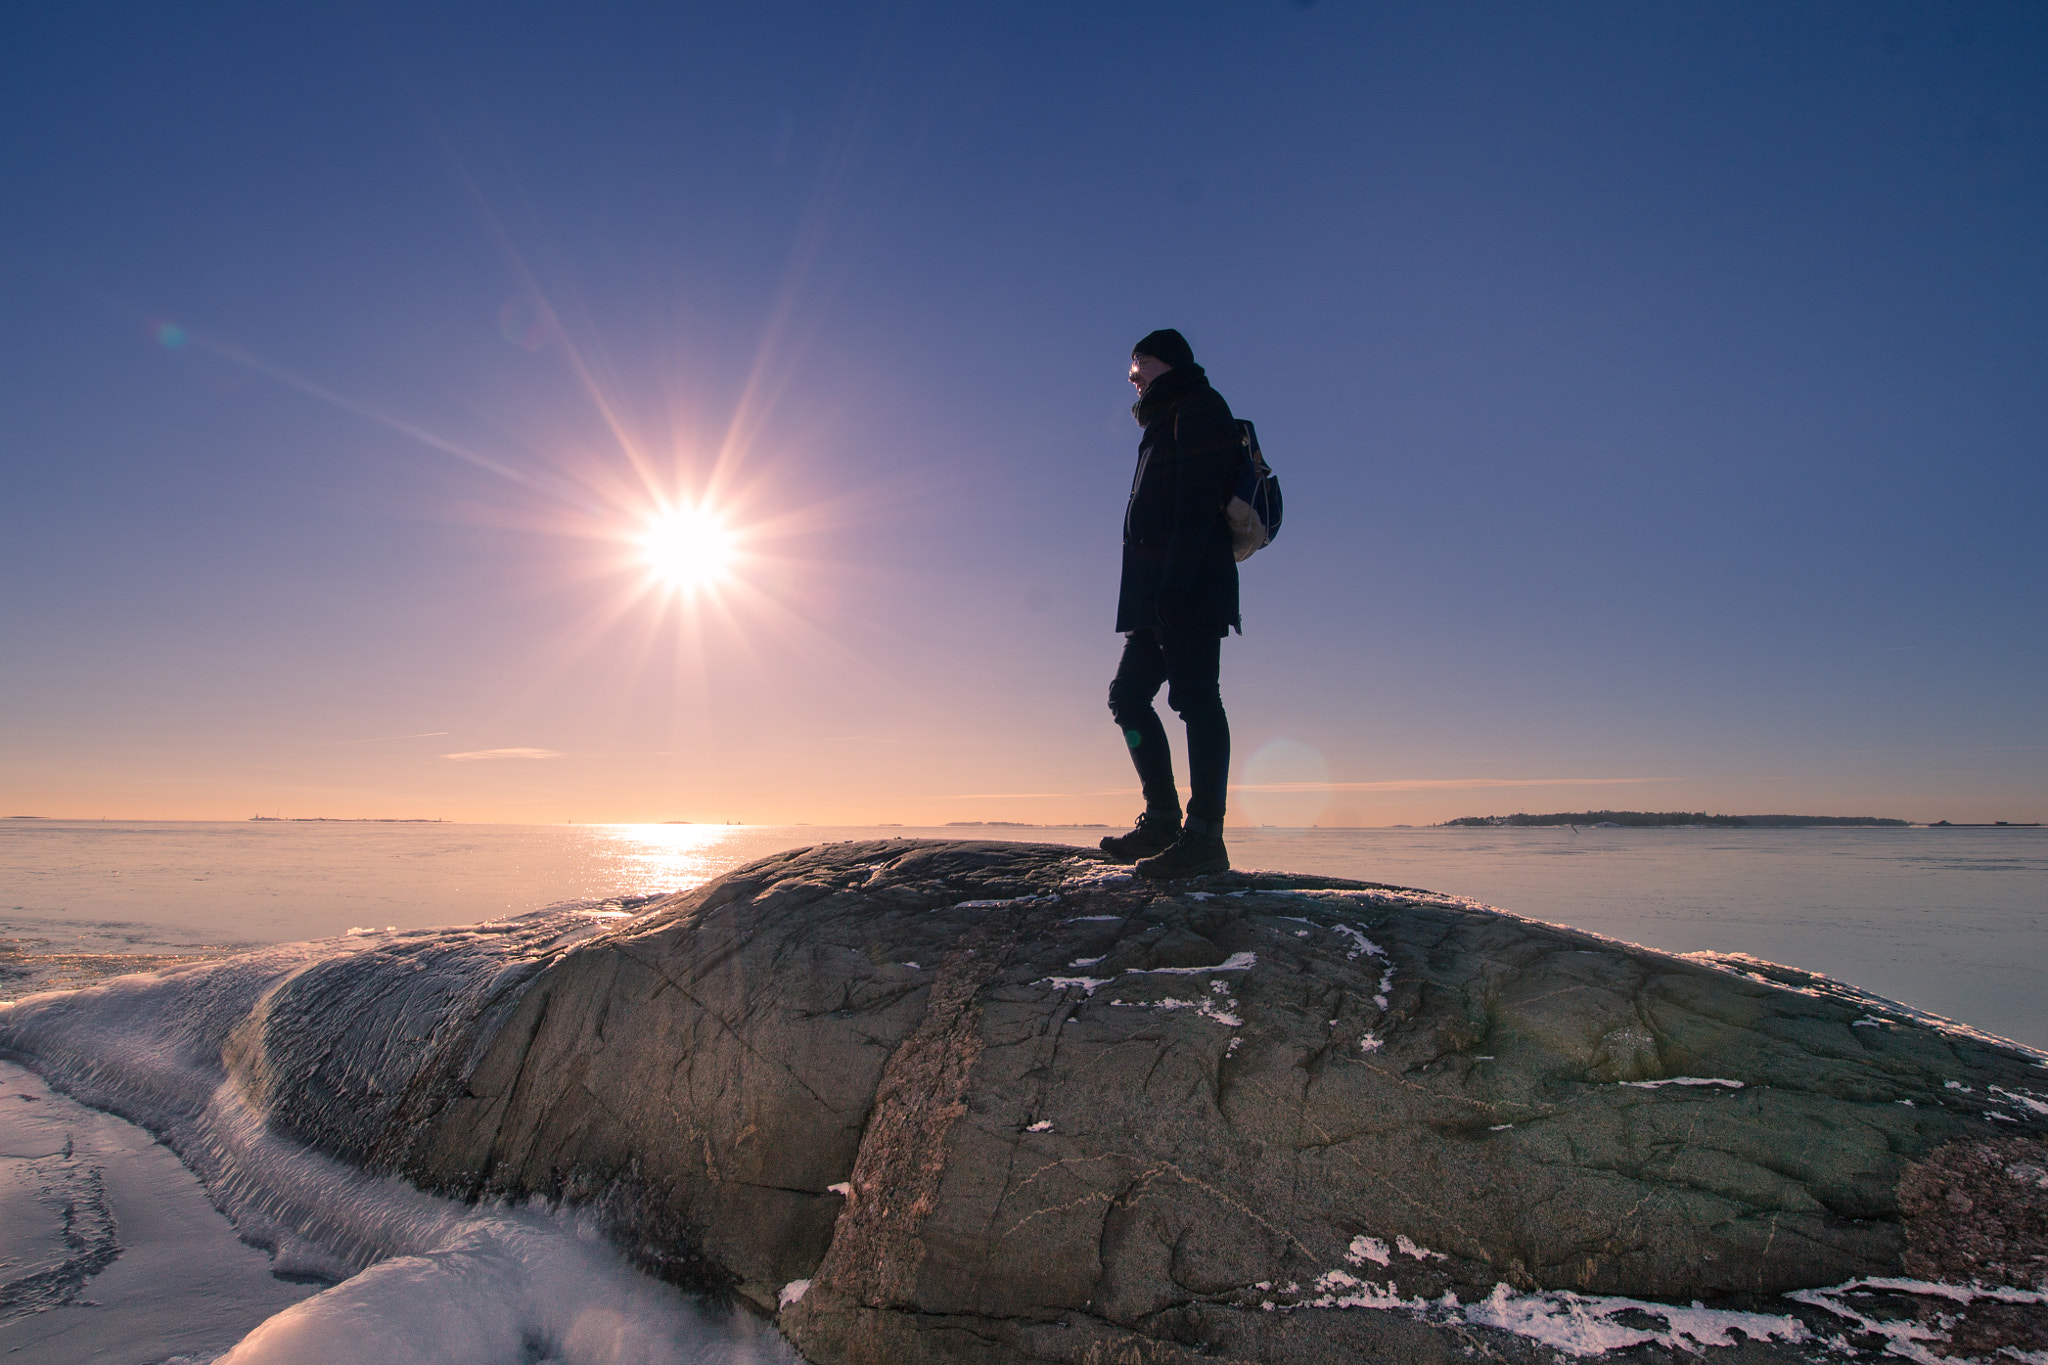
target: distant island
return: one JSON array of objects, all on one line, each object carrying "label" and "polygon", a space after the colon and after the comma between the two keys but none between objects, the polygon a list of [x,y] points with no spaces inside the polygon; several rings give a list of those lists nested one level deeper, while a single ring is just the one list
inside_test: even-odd
[{"label": "distant island", "polygon": [[248,818],[250,822],[355,823],[440,823],[444,822],[441,818],[401,817],[287,817],[254,815]]},{"label": "distant island", "polygon": [[1089,829],[1110,827],[1100,823],[1044,823],[992,820],[988,821],[948,821],[944,827],[949,828],[1024,828],[1047,829]]},{"label": "distant island", "polygon": [[1710,815],[1705,813],[1614,811],[1602,811],[1532,815],[1524,813],[1503,816],[1463,817],[1443,822],[1446,827],[1496,827],[1593,826],[1606,825],[1628,828],[1688,827],[1737,828],[1866,827],[1909,827],[1912,822],[1900,819],[1870,817],[1808,816],[1781,814],[1749,815]]}]

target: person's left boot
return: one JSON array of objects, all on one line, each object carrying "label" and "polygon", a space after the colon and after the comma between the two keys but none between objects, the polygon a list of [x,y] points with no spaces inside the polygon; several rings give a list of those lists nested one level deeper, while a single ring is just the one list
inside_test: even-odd
[{"label": "person's left boot", "polygon": [[1139,875],[1154,879],[1175,879],[1219,874],[1229,871],[1229,858],[1218,825],[1191,815],[1186,820],[1179,838],[1172,846],[1157,855],[1139,860],[1133,870]]}]

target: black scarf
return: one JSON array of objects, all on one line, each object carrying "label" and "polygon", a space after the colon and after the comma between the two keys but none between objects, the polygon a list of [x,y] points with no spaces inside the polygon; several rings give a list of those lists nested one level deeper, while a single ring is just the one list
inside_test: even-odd
[{"label": "black scarf", "polygon": [[1187,393],[1209,385],[1202,365],[1190,363],[1168,369],[1153,380],[1132,405],[1133,417],[1143,427]]}]

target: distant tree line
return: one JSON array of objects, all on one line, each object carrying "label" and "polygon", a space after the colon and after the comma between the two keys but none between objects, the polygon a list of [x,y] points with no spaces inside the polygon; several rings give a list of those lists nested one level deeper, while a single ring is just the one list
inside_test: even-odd
[{"label": "distant tree line", "polygon": [[1701,812],[1586,811],[1577,813],[1533,814],[1458,818],[1445,822],[1446,826],[1471,827],[1519,827],[1612,824],[1628,827],[1662,827],[1695,826],[1726,828],[1788,828],[1818,826],[1908,827],[1908,820],[1872,817],[1808,816],[1780,814],[1752,815],[1711,815]]}]

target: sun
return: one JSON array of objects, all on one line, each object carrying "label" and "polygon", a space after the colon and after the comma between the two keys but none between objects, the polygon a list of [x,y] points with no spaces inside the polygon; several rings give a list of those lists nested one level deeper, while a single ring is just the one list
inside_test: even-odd
[{"label": "sun", "polygon": [[735,557],[734,537],[720,516],[708,507],[683,505],[665,510],[649,520],[638,540],[645,563],[654,578],[673,589],[688,592],[714,587],[728,575]]}]

